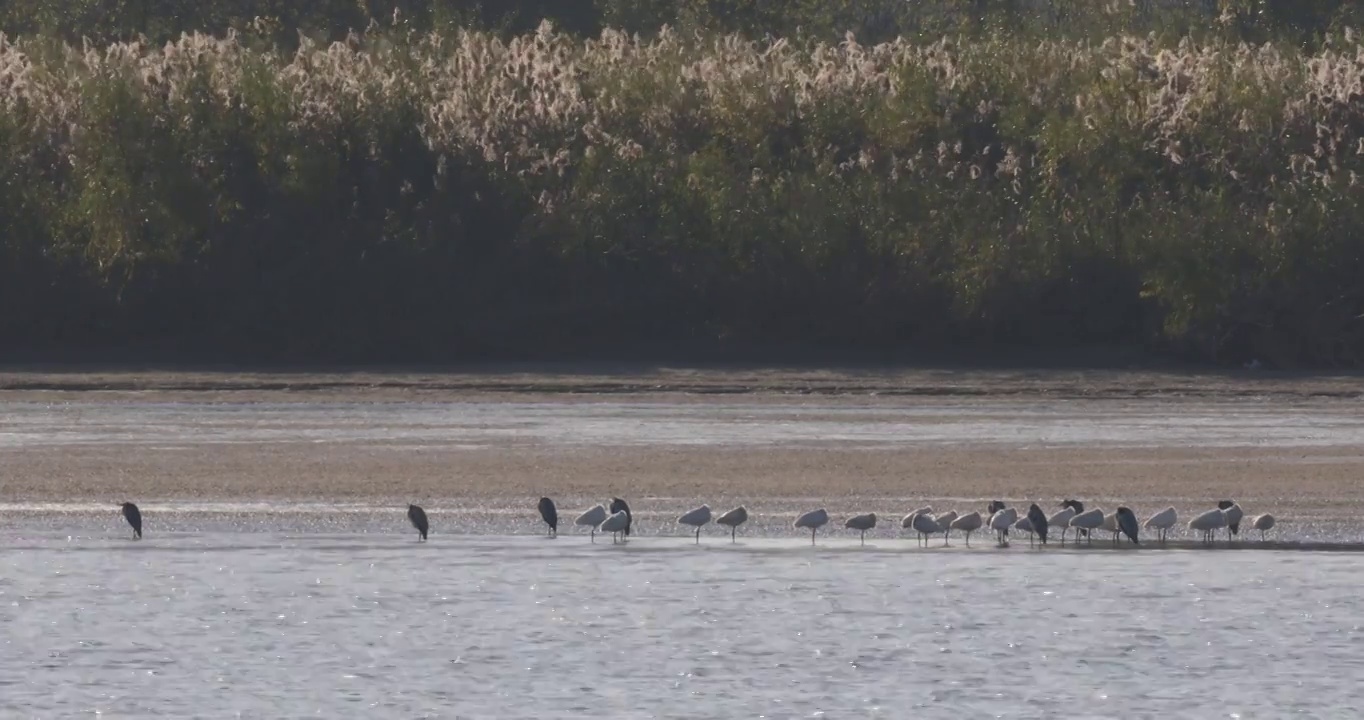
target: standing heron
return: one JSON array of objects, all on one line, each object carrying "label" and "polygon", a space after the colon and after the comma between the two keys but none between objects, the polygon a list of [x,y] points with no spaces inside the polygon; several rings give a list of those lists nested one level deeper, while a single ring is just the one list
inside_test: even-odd
[{"label": "standing heron", "polygon": [[1204,543],[1209,544],[1214,543],[1216,530],[1223,528],[1227,523],[1227,517],[1225,511],[1218,509],[1211,509],[1191,519],[1188,524],[1189,529],[1200,532]]},{"label": "standing heron", "polygon": [[[1008,530],[1017,520],[1017,511],[1013,508],[1004,507],[995,511],[992,515],[990,521],[990,528],[998,533],[999,543],[1004,546],[1008,546]],[[991,507],[997,504],[992,502]]]},{"label": "standing heron", "polygon": [[421,507],[415,505],[409,504],[407,516],[412,524],[419,532],[419,541],[423,542],[427,540],[429,525],[427,517],[424,511]]},{"label": "standing heron", "polygon": [[595,543],[595,533],[600,525],[608,518],[607,509],[600,504],[598,504],[579,515],[576,519],[574,524],[580,526],[589,526],[591,529],[591,542]]},{"label": "standing heron", "polygon": [[[992,520],[997,513],[1001,512],[1007,508],[1006,502],[999,500],[995,500],[988,503],[987,511]],[[1007,526],[1002,529],[1001,538],[1007,539],[1009,529]],[[1015,510],[1015,518],[1008,521],[1011,526],[1016,519],[1017,514]],[[997,530],[998,528],[993,528]]]},{"label": "standing heron", "polygon": [[1119,506],[1116,511],[1118,529],[1125,535],[1135,544],[1139,546],[1138,535],[1138,522],[1135,513],[1129,508]]},{"label": "standing heron", "polygon": [[868,513],[849,518],[845,524],[845,528],[861,531],[861,544],[865,546],[865,533],[876,526],[877,522],[877,517],[875,513]]},{"label": "standing heron", "polygon": [[1051,515],[1048,519],[1049,528],[1060,528],[1062,532],[1061,537],[1061,542],[1064,547],[1066,534],[1070,526],[1070,521],[1076,514],[1075,509],[1068,507],[1064,508]]},{"label": "standing heron", "polygon": [[817,510],[806,513],[798,517],[794,524],[794,528],[807,528],[811,530],[811,537],[812,547],[815,543],[815,539],[818,529],[828,523],[829,519],[827,511],[822,508]]},{"label": "standing heron", "polygon": [[1218,508],[1225,512],[1227,519],[1227,526],[1229,533],[1229,540],[1238,535],[1240,523],[1243,518],[1243,510],[1237,503],[1232,500],[1223,500],[1218,502]]},{"label": "standing heron", "polygon": [[931,536],[943,531],[943,529],[932,515],[925,513],[920,513],[912,516],[911,526],[917,534],[918,539],[922,542],[923,546],[927,547]]},{"label": "standing heron", "polygon": [[1250,521],[1253,528],[1260,531],[1262,536],[1262,542],[1265,542],[1265,533],[1276,525],[1276,520],[1272,514],[1267,513],[1255,516]]},{"label": "standing heron", "polygon": [[731,527],[731,533],[732,543],[736,541],[737,527],[745,523],[748,519],[748,512],[744,506],[740,506],[723,514],[714,521],[718,524]]},{"label": "standing heron", "polygon": [[142,521],[141,514],[138,507],[133,502],[123,502],[121,506],[123,515],[133,530],[134,535],[134,539],[142,539]]},{"label": "standing heron", "polygon": [[969,538],[971,533],[980,529],[984,523],[981,514],[976,511],[972,511],[953,520],[950,528],[959,530],[964,533],[966,541],[966,546],[969,547]]},{"label": "standing heron", "polygon": [[[1094,508],[1090,510],[1079,512],[1069,520],[1069,526],[1077,529],[1077,533],[1082,534],[1086,539],[1088,544],[1092,544],[1092,537],[1090,531],[1100,528],[1104,522],[1104,515],[1101,508]],[[1076,541],[1078,545],[1078,535]]]},{"label": "standing heron", "polygon": [[1171,506],[1152,515],[1144,524],[1146,528],[1158,531],[1158,539],[1161,544],[1165,544],[1168,531],[1171,528],[1177,523],[1177,511]]},{"label": "standing heron", "polygon": [[699,535],[703,526],[709,523],[712,518],[712,512],[708,505],[703,505],[688,512],[683,515],[678,519],[678,523],[694,527],[695,529],[696,543],[699,544]]},{"label": "standing heron", "polygon": [[602,532],[609,532],[613,533],[613,544],[616,544],[618,537],[617,533],[620,533],[619,542],[625,542],[630,522],[630,514],[626,510],[622,510],[610,515],[601,525]]},{"label": "standing heron", "polygon": [[552,499],[545,497],[540,497],[538,504],[538,510],[543,520],[549,527],[548,536],[557,537],[557,533],[558,515],[556,506]]},{"label": "standing heron", "polygon": [[926,514],[931,515],[933,511],[932,506],[924,506],[924,507],[914,510],[902,517],[901,526],[904,529],[911,529],[914,527],[913,523],[915,516]]},{"label": "standing heron", "polygon": [[[1085,509],[1084,505],[1081,501],[1072,499],[1066,499],[1061,503],[1061,507],[1070,507],[1074,512],[1073,518],[1085,514]],[[1091,540],[1089,531],[1094,528],[1082,525],[1077,525],[1072,521],[1069,526],[1077,529],[1077,537],[1083,535],[1087,540]],[[1100,520],[1102,520],[1102,513],[1100,513]]]},{"label": "standing heron", "polygon": [[1035,503],[1030,505],[1027,513],[1027,517],[1031,522],[1033,530],[1044,546],[1047,542],[1049,523],[1049,519],[1043,510]]},{"label": "standing heron", "polygon": [[632,520],[632,514],[630,508],[624,499],[613,497],[609,507],[609,512],[613,515],[620,512],[625,512],[625,517],[624,526],[621,531],[626,538],[631,534]]},{"label": "standing heron", "polygon": [[957,519],[959,514],[954,510],[950,510],[934,516],[934,520],[942,530],[944,534],[944,546],[948,545],[949,538],[952,527],[952,523]]}]

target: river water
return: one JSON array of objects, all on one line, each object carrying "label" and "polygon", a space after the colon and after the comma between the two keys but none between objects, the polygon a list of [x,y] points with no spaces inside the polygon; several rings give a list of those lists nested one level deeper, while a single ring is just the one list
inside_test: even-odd
[{"label": "river water", "polygon": [[1359,555],[1285,552],[1040,552],[990,549],[905,552],[900,547],[812,547],[790,539],[690,546],[679,538],[592,545],[581,538],[466,537],[422,544],[385,537],[202,534],[127,540],[34,534],[13,539],[0,555],[0,717],[317,717],[544,718],[1076,717],[1181,718],[1355,717],[1364,711],[1356,686],[1364,676],[1364,606],[1358,597]]}]

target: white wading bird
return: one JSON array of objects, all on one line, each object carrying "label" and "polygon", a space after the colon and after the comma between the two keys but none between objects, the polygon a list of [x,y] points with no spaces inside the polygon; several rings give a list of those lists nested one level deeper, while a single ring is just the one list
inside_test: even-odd
[{"label": "white wading bird", "polygon": [[723,514],[715,520],[716,523],[731,528],[731,533],[732,543],[736,541],[737,528],[748,520],[748,512],[743,505]]},{"label": "white wading bird", "polygon": [[967,548],[969,546],[969,540],[970,534],[980,529],[983,525],[983,519],[979,512],[973,511],[959,517],[951,523],[951,529],[956,529],[962,531],[965,535]]},{"label": "white wading bird", "polygon": [[1254,516],[1251,520],[1251,524],[1253,528],[1260,531],[1262,536],[1262,543],[1265,539],[1265,533],[1276,525],[1276,520],[1272,514],[1265,513],[1260,515]]},{"label": "white wading bird", "polygon": [[1171,528],[1177,523],[1178,516],[1176,511],[1172,506],[1167,508],[1154,514],[1146,521],[1144,525],[1147,529],[1157,530],[1159,542],[1165,544],[1168,531]]},{"label": "white wading bird", "polygon": [[877,517],[875,513],[869,513],[858,515],[848,519],[845,524],[845,528],[861,531],[861,544],[865,546],[865,533],[875,527],[877,523]]},{"label": "white wading bird", "polygon": [[630,512],[622,510],[610,515],[601,525],[602,532],[609,532],[613,533],[613,544],[617,543],[617,539],[616,533],[623,533],[619,538],[620,542],[624,542],[626,536],[623,534],[628,530],[631,520]]},{"label": "white wading bird", "polygon": [[1227,517],[1224,511],[1220,509],[1212,509],[1202,513],[1188,522],[1189,529],[1200,532],[1205,543],[1211,544],[1214,540],[1216,531],[1226,526]]},{"label": "white wading bird", "polygon": [[592,542],[595,542],[595,533],[600,525],[607,519],[608,515],[606,509],[603,505],[599,504],[586,511],[576,518],[575,525],[580,526],[589,526],[591,529]]}]

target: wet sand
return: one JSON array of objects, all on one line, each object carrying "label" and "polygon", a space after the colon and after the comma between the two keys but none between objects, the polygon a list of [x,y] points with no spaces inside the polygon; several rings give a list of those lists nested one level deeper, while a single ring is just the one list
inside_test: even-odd
[{"label": "wet sand", "polygon": [[[474,447],[415,447],[409,443],[320,443],[305,441],[206,443],[155,453],[140,445],[94,444],[23,445],[4,449],[0,503],[98,502],[130,496],[164,502],[212,500],[389,503],[419,498],[434,504],[515,505],[545,493],[570,500],[611,496],[655,498],[662,513],[703,498],[715,505],[741,501],[780,509],[822,503],[833,512],[864,506],[902,507],[905,502],[1069,497],[1202,504],[1202,498],[1235,497],[1282,514],[1351,518],[1364,504],[1358,489],[1364,474],[1364,437],[1326,447],[1013,447],[996,443],[866,448],[838,442],[809,445],[745,446],[680,445],[638,446],[548,445],[511,440]],[[0,403],[321,403],[484,402],[588,403],[638,400],[692,406],[726,398],[756,404],[811,397],[830,407],[894,407],[896,403],[976,400],[1027,403],[1046,397],[1100,403],[1120,414],[1123,398],[1168,404],[1173,415],[1189,403],[1290,404],[1352,413],[1364,387],[1357,378],[1171,374],[1109,371],[691,370],[597,368],[566,370],[450,373],[259,373],[131,371],[73,372],[0,371]]]}]

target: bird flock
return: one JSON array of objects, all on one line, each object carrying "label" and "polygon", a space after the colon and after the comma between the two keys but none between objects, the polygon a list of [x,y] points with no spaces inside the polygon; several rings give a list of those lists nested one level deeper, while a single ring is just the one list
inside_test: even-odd
[{"label": "bird flock", "polygon": [[[934,514],[932,507],[922,507],[902,516],[900,529],[913,532],[920,545],[927,547],[932,537],[941,534],[946,547],[954,530],[962,534],[968,548],[972,534],[986,528],[995,535],[1000,546],[1008,546],[1010,532],[1027,534],[1030,546],[1044,545],[1059,532],[1060,544],[1065,545],[1068,531],[1075,530],[1073,542],[1092,545],[1094,532],[1110,532],[1112,545],[1118,545],[1123,537],[1138,546],[1141,528],[1155,532],[1158,544],[1165,544],[1170,530],[1178,523],[1178,513],[1172,506],[1156,512],[1140,524],[1134,510],[1121,505],[1109,514],[1098,507],[1087,509],[1082,501],[1065,498],[1050,515],[1034,502],[1021,514],[1001,500],[990,501],[984,512],[971,511],[961,514],[954,510]],[[1226,529],[1228,543],[1238,537],[1244,520],[1250,529],[1259,530],[1262,542],[1276,523],[1274,515],[1266,513],[1246,518],[1240,505],[1232,500],[1224,500],[1188,521],[1187,528],[1198,535],[1204,544],[1214,544],[1218,531]],[[615,496],[608,505],[596,504],[576,517],[573,525],[587,528],[593,543],[598,532],[611,533],[613,544],[626,542],[632,533],[633,515],[627,502]],[[698,545],[703,527],[712,522],[730,529],[732,543],[736,541],[738,529],[749,520],[749,513],[743,505],[715,517],[707,504],[681,514],[676,523],[692,528]],[[822,508],[798,515],[792,527],[809,533],[814,546],[819,530],[831,522],[828,511]],[[878,525],[878,517],[874,512],[849,516],[843,528],[857,532],[864,546],[866,533]],[[551,537],[557,537],[559,518],[556,503],[546,496],[538,500],[538,511]],[[407,515],[421,542],[426,542],[431,525],[422,507],[409,504]],[[142,539],[143,528],[142,515],[135,503],[125,502],[120,505],[124,517],[133,530],[133,539]]]}]

